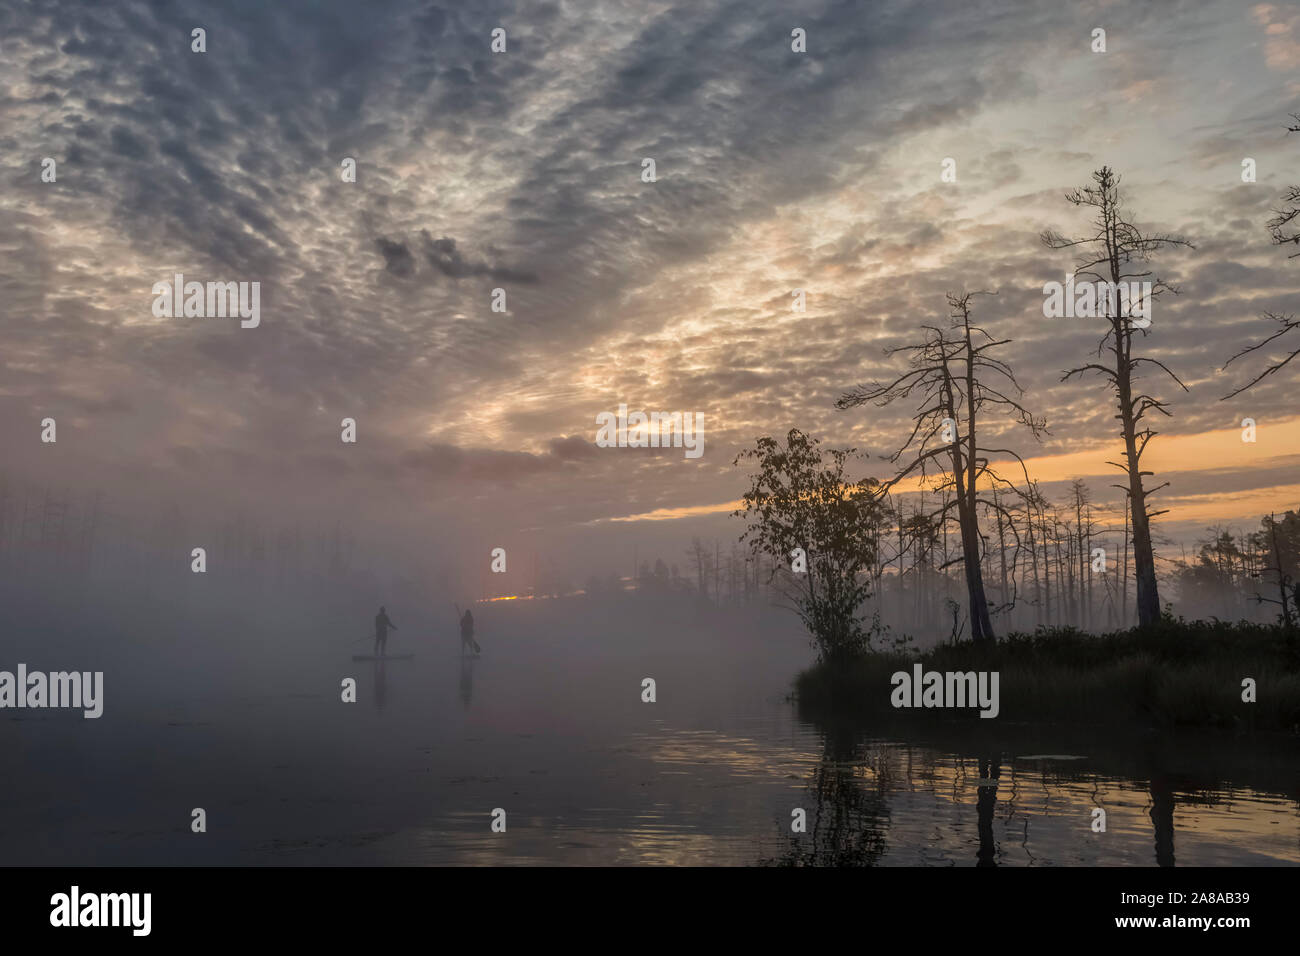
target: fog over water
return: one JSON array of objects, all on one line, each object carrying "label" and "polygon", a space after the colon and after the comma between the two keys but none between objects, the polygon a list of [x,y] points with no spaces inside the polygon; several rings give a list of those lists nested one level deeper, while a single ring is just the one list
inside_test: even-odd
[{"label": "fog over water", "polygon": [[[7,710],[0,714],[0,744],[10,767],[0,799],[0,862],[39,864],[755,864],[780,862],[963,865],[1151,864],[1162,858],[1183,864],[1300,863],[1300,823],[1291,773],[1263,748],[1245,762],[1228,739],[1210,734],[1173,743],[1101,730],[1000,726],[994,732],[964,721],[924,727],[900,718],[877,726],[821,727],[800,717],[789,682],[814,656],[793,618],[751,608],[724,614],[629,593],[616,598],[481,603],[474,607],[482,656],[462,660],[450,602],[385,603],[396,625],[388,653],[415,653],[413,661],[352,662],[351,655],[369,653],[370,605],[306,587],[266,588],[257,600],[235,600],[213,580],[222,600],[139,591],[115,600],[93,588],[68,601],[34,591],[6,593],[5,668],[104,670],[104,715],[89,721],[73,710]],[[1104,840],[1088,830],[1090,809],[1100,804],[1110,815]],[[789,834],[794,808],[807,810],[808,835]],[[191,810],[206,810],[207,833],[190,832]],[[356,678],[357,702],[342,703],[340,681]],[[491,814],[506,810],[507,832],[490,832]],[[642,702],[642,680],[656,680],[656,702]]]}]

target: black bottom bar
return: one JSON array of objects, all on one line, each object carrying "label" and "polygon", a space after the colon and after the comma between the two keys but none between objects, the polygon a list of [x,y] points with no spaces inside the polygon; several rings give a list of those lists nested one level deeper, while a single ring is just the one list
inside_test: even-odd
[{"label": "black bottom bar", "polygon": [[[981,927],[1020,934],[1040,930],[1073,940],[1139,938],[1184,939],[1195,933],[1228,945],[1255,930],[1286,931],[1294,922],[1293,869],[1028,869],[975,873],[950,869],[897,869],[848,872],[821,870],[606,869],[234,868],[16,869],[1,870],[0,920],[6,940],[74,938],[79,945],[119,939],[129,944],[149,939],[172,943],[249,942],[338,943],[349,940],[375,942],[379,933],[448,943],[465,935],[494,945],[517,936],[537,943],[552,935],[600,933],[591,940],[682,939],[664,934],[679,929],[738,940],[752,936],[770,943],[777,933],[814,938],[829,926],[872,933],[897,927],[920,947],[934,941],[991,939]],[[73,886],[80,904],[77,921],[118,918],[119,926],[53,926],[52,919],[70,924]],[[144,898],[102,895],[148,893],[148,936],[134,934],[144,923]]]}]

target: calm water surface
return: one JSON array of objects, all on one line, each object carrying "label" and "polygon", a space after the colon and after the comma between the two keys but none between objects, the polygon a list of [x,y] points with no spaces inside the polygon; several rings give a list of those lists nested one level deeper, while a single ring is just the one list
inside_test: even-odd
[{"label": "calm water surface", "polygon": [[[824,728],[801,719],[788,695],[790,678],[810,660],[808,647],[794,635],[717,637],[709,628],[583,621],[542,634],[516,619],[482,632],[483,657],[461,662],[454,634],[399,637],[390,650],[416,652],[416,660],[378,665],[349,661],[363,646],[315,635],[222,637],[222,653],[196,651],[214,642],[174,640],[119,646],[93,665],[106,671],[105,717],[91,722],[66,712],[6,711],[0,719],[0,749],[8,766],[0,806],[0,864],[481,864],[868,864],[920,866],[1273,865],[1300,863],[1296,743],[1009,725],[1005,721]],[[57,659],[57,648],[27,647],[22,658],[34,669],[89,665]],[[359,702],[340,702],[340,680],[356,677]],[[207,810],[208,833],[189,832],[193,807]],[[640,701],[645,676],[657,681],[657,703]],[[494,808],[506,810],[507,833],[489,830]],[[794,809],[806,810],[807,833],[790,833]],[[1106,833],[1090,829],[1096,806],[1106,810]]]}]

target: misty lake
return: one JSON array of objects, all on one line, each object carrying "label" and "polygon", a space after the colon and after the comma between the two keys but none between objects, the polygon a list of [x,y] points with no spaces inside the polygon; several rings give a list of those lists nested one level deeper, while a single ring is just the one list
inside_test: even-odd
[{"label": "misty lake", "polygon": [[[34,668],[89,667],[105,670],[105,713],[98,721],[65,711],[0,713],[0,748],[7,769],[0,799],[0,863],[45,865],[172,864],[345,865],[871,864],[920,866],[1271,865],[1300,863],[1296,741],[1010,724],[1003,721],[923,722],[904,716],[878,727],[820,727],[800,718],[789,684],[813,653],[785,619],[754,628],[612,608],[585,608],[556,601],[554,608],[475,608],[483,656],[461,662],[453,620],[441,631],[389,608],[402,628],[390,641],[389,653],[415,653],[414,661],[351,662],[358,626],[255,627],[244,621],[181,622],[164,637],[106,634],[90,657],[57,632],[16,638],[8,655]],[[356,678],[358,702],[341,702],[340,681]],[[207,833],[190,832],[191,809],[206,810]],[[806,810],[807,833],[791,833],[792,810]],[[640,700],[644,677],[656,680],[657,702]],[[506,812],[506,833],[491,832],[492,812]],[[1094,807],[1106,812],[1106,832],[1092,832]]]}]

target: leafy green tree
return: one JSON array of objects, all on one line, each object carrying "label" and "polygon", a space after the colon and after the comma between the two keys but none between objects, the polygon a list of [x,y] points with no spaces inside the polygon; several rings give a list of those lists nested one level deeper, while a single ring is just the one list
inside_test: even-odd
[{"label": "leafy green tree", "polygon": [[747,520],[748,528],[740,537],[754,556],[768,555],[774,563],[769,579],[783,599],[783,606],[796,613],[810,633],[822,660],[838,662],[869,649],[874,626],[867,626],[858,611],[871,594],[871,572],[875,564],[880,505],[876,499],[877,483],[872,479],[853,481],[845,476],[845,463],[855,450],[821,450],[819,441],[791,428],[784,442],[772,437],[759,437],[754,448],[739,453],[734,464],[752,460],[759,469],[750,476],[750,487],[742,499],[744,507],[732,513]]}]

